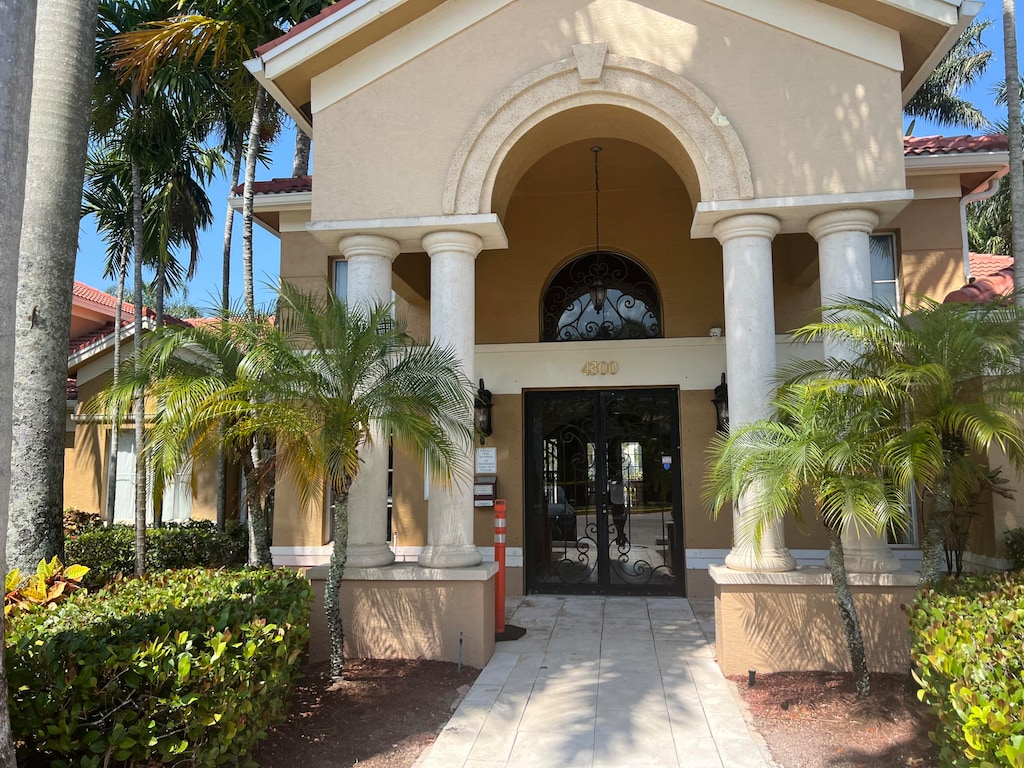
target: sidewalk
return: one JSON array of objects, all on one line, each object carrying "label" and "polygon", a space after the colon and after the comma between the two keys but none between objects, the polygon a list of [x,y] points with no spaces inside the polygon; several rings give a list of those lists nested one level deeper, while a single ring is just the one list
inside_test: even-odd
[{"label": "sidewalk", "polygon": [[713,659],[713,601],[676,598],[651,598],[532,596],[508,600],[509,623],[529,630],[522,640],[502,643],[429,752],[417,762],[417,768],[528,768],[580,766],[585,768],[767,768],[772,765],[762,741],[748,729],[736,697]]}]

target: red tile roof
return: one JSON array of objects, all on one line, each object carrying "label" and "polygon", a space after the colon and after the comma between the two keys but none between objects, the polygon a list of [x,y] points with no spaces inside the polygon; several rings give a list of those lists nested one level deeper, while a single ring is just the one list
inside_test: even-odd
[{"label": "red tile roof", "polygon": [[1012,256],[1008,256],[988,254],[969,253],[969,258],[971,275],[976,278],[980,278],[995,274],[1013,265],[1014,261]]},{"label": "red tile roof", "polygon": [[1014,275],[1013,258],[1008,256],[971,253],[969,257],[971,271],[974,278],[971,283],[951,292],[945,297],[944,302],[961,302],[984,303],[1014,291]]},{"label": "red tile roof", "polygon": [[[296,177],[287,177],[255,182],[253,186],[254,194],[270,194],[312,191],[313,178],[310,174]],[[242,195],[244,191],[244,183],[234,187],[234,195]]]},{"label": "red tile roof", "polygon": [[[74,297],[100,305],[110,310],[111,318],[116,311],[117,303],[117,297],[81,282],[75,280],[73,291]],[[134,318],[134,304],[125,300],[122,304],[122,312]],[[155,318],[155,312],[147,306],[143,313],[145,317]]]},{"label": "red tile roof", "polygon": [[338,0],[333,4],[327,7],[317,15],[292,27],[287,33],[256,48],[256,55],[261,56],[304,31],[352,4],[356,0]]},{"label": "red tile roof", "polygon": [[921,156],[949,154],[971,152],[985,152],[1008,151],[1008,137],[1002,133],[982,136],[961,135],[957,136],[928,136],[924,137],[904,136],[904,151],[906,156]]}]

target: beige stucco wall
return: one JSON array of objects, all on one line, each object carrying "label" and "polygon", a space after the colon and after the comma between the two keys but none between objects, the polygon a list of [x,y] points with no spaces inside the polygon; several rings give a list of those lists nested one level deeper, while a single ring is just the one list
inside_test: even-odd
[{"label": "beige stucco wall", "polygon": [[[761,673],[810,670],[849,670],[850,663],[833,588],[829,586],[800,584],[791,586],[773,585],[716,585],[715,599],[716,619],[716,657],[726,675],[744,675],[750,669]],[[864,638],[867,662],[872,672],[905,673],[909,664],[909,633],[901,605],[911,604],[915,587],[872,587],[852,587]]]},{"label": "beige stucco wall", "polygon": [[904,299],[914,307],[917,295],[925,295],[940,301],[950,292],[963,286],[965,281],[962,256],[963,238],[960,221],[959,198],[942,198],[915,200],[888,227],[898,233],[898,245],[901,255],[901,292]]},{"label": "beige stucco wall", "polygon": [[[641,59],[686,78],[708,95],[733,126],[748,155],[756,197],[898,189],[903,186],[899,73],[696,0],[648,0],[626,3],[603,0],[548,0],[542,3],[511,4],[314,115],[317,189],[313,205],[314,221],[439,214],[446,175],[458,147],[479,113],[517,79],[553,62],[571,57],[574,44],[606,41],[610,54]],[[344,71],[329,70],[313,80],[314,93],[327,91]]]}]

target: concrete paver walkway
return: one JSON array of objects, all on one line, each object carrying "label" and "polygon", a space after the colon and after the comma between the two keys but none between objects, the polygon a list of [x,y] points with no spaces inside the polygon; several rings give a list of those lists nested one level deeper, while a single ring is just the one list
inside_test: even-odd
[{"label": "concrete paver walkway", "polygon": [[766,768],[772,764],[761,739],[750,732],[735,695],[713,658],[713,607],[710,600],[691,601],[681,598],[654,598],[531,596],[509,599],[509,623],[529,630],[522,640],[502,643],[432,747],[417,763],[418,768],[538,768],[542,766],[599,768]]}]

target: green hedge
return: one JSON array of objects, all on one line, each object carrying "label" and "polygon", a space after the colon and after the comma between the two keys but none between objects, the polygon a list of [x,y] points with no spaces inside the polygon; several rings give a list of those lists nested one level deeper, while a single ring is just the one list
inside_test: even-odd
[{"label": "green hedge", "polygon": [[306,578],[289,570],[207,571],[195,569],[163,573],[153,577],[121,582],[91,595],[82,592],[51,610],[35,610],[13,616],[8,626],[6,655],[12,726],[20,765],[85,766],[129,766],[160,762],[182,766],[252,764],[249,753],[269,725],[281,719],[287,693],[297,673],[297,659],[307,642],[311,588]]},{"label": "green hedge", "polygon": [[[218,532],[214,523],[207,521],[188,521],[181,523],[168,523],[164,527],[146,529],[146,564],[149,571],[195,567],[219,567],[246,563],[248,542],[246,527],[234,521],[228,523],[223,532]],[[98,528],[66,539],[66,562],[84,565],[91,569],[85,582],[93,586],[105,584],[118,575],[133,576],[135,568],[135,527],[128,525],[116,525],[110,528]]]},{"label": "green hedge", "polygon": [[941,764],[948,767],[1003,768],[1024,768],[1024,681],[1024,573],[1016,573],[951,580],[920,593],[909,614],[913,633],[912,657],[921,689],[919,696],[934,709],[940,721],[935,737],[940,746]]}]

